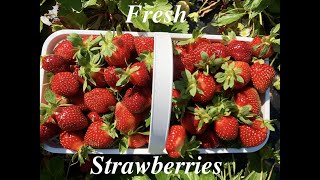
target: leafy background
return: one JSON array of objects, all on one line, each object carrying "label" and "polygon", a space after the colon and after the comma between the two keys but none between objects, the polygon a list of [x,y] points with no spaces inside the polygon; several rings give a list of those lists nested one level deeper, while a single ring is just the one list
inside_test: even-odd
[{"label": "leafy background", "polygon": [[[268,35],[273,27],[280,22],[280,0],[198,0],[188,1],[166,0],[40,0],[40,47],[51,33],[63,29],[79,29],[108,30],[114,28],[118,25],[121,25],[123,31],[141,31],[185,33],[191,33],[194,28],[198,27],[200,28],[205,27],[203,32],[209,34],[221,34],[233,30],[239,36],[254,37],[258,35]],[[223,161],[223,169],[219,175],[215,176],[211,174],[196,174],[192,171],[185,175],[182,170],[177,174],[171,174],[167,175],[162,172],[156,175],[149,173],[142,175],[133,174],[131,175],[121,175],[118,171],[116,175],[99,175],[95,176],[80,171],[79,164],[72,164],[70,155],[53,154],[46,151],[40,146],[40,178],[44,180],[49,180],[54,179],[61,180],[66,179],[71,180],[82,179],[86,180],[93,179],[101,180],[110,178],[115,179],[155,179],[159,180],[180,179],[186,180],[209,179],[245,179],[252,180],[275,179],[280,179],[280,62],[280,49],[277,49],[275,54],[269,59],[276,70],[277,74],[270,92],[271,100],[271,119],[276,119],[275,124],[276,131],[271,133],[266,146],[257,152],[246,154],[236,154],[202,155],[202,162],[209,161],[214,162],[219,161]],[[187,11],[186,21],[174,23],[161,21],[157,23],[152,22],[152,16],[148,16],[146,24],[142,22],[143,16],[146,11],[170,11],[175,12],[175,5],[181,5],[181,10]],[[148,161],[152,162],[152,156],[112,155],[105,155],[105,159],[112,158],[112,161]],[[125,23],[129,9],[128,5],[142,5],[142,9],[139,13],[139,16],[133,18],[131,23]],[[164,155],[160,158],[164,162],[173,160]],[[175,161],[187,161],[190,159],[179,159]]]}]

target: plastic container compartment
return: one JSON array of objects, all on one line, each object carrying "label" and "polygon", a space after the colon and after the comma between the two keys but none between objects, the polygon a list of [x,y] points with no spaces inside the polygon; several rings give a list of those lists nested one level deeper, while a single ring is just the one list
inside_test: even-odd
[{"label": "plastic container compartment", "polygon": [[[170,122],[171,112],[172,85],[173,83],[173,64],[172,39],[179,40],[190,38],[192,34],[180,34],[156,32],[123,32],[132,34],[134,36],[139,36],[154,37],[154,56],[153,73],[152,96],[151,115],[150,134],[148,147],[146,148],[129,149],[125,154],[167,154],[165,148],[165,144],[168,132]],[[87,30],[60,30],[50,35],[46,40],[43,45],[41,54],[44,55],[52,53],[54,48],[57,43],[68,36],[72,32],[79,34],[80,36],[85,35],[96,35],[105,34],[107,31]],[[264,146],[268,139],[269,135],[269,130],[266,139],[261,145],[255,147],[238,149],[232,148],[199,149],[201,154],[226,153],[245,153],[257,151]],[[71,154],[75,152],[64,148],[53,140],[44,144],[44,149],[53,153]],[[261,97],[262,107],[262,114],[264,119],[270,119],[270,105],[269,88],[263,97]],[[48,82],[43,69],[40,69],[40,98],[41,102],[45,102],[43,97],[44,91],[43,84]],[[120,154],[119,149],[96,149],[95,154]],[[213,41],[221,41],[222,37],[219,35],[205,35],[205,37]],[[247,41],[251,41],[253,38],[238,37],[239,40]]]}]

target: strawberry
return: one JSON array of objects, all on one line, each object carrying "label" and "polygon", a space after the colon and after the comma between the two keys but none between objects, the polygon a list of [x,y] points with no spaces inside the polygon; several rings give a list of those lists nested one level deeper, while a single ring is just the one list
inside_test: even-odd
[{"label": "strawberry", "polygon": [[84,145],[83,139],[84,137],[84,133],[81,131],[62,131],[59,136],[60,140],[60,143],[64,148],[79,152],[78,151],[82,150],[81,149]]},{"label": "strawberry", "polygon": [[251,49],[252,47],[252,52],[253,56],[258,57],[256,58],[261,58],[263,59],[271,57],[274,52],[272,47],[270,43],[267,41],[268,37],[269,36],[264,36],[262,39],[258,36],[256,36],[250,43]]},{"label": "strawberry", "polygon": [[54,114],[59,126],[62,130],[68,131],[72,131],[81,130],[87,127],[89,123],[88,122],[87,118],[85,116],[81,111],[79,107],[73,105],[71,106],[59,107]]},{"label": "strawberry", "polygon": [[196,64],[201,60],[202,60],[201,52],[202,54],[202,52],[206,52],[208,57],[210,57],[215,54],[215,50],[214,46],[213,46],[210,44],[202,44],[198,46],[197,47],[192,53],[193,53],[193,57],[196,59],[192,61]]},{"label": "strawberry", "polygon": [[223,40],[227,42],[228,42],[228,50],[231,56],[232,57],[233,57],[235,61],[242,61],[248,63],[251,61],[252,54],[252,50],[250,45],[247,42],[236,40],[236,35],[233,31],[228,33],[228,36],[223,35]]},{"label": "strawberry", "polygon": [[[181,120],[181,124],[187,132],[194,135],[198,134],[202,134],[207,128],[208,127],[208,123],[203,122],[203,120],[201,116],[193,114],[192,112],[188,111],[187,111],[184,116]],[[203,124],[199,125],[201,121],[202,121],[202,123]],[[199,108],[194,108],[197,109],[200,111]]]},{"label": "strawberry", "polygon": [[181,55],[174,55],[173,60],[174,71],[173,76],[174,74],[174,79],[178,79],[181,78],[181,73],[186,69],[192,73],[193,73],[195,68],[194,66],[194,62],[192,62],[196,59],[192,57],[194,55],[190,54],[183,54],[185,55],[179,54]]},{"label": "strawberry", "polygon": [[84,137],[84,142],[85,144],[94,148],[106,148],[110,146],[114,139],[114,138],[118,136],[112,127],[109,123],[105,123],[101,121],[96,121],[92,123],[91,123],[87,130],[87,131]]},{"label": "strawberry", "polygon": [[113,34],[109,31],[108,31],[105,36],[102,36],[102,42],[101,40],[99,44],[101,47],[101,56],[102,54],[105,60],[108,64],[110,66],[119,66],[123,67],[130,63],[130,57],[131,53],[125,42],[124,42],[122,38],[114,38]]},{"label": "strawberry", "polygon": [[59,95],[69,97],[75,95],[79,90],[79,83],[72,73],[68,72],[60,72],[54,75],[51,83],[51,87],[52,91]]},{"label": "strawberry", "polygon": [[70,41],[69,41],[66,39],[65,39],[58,43],[58,44],[54,49],[54,51],[53,49],[55,55],[58,55],[62,57],[70,63],[74,63],[75,61],[74,57],[75,53],[74,48]]},{"label": "strawberry", "polygon": [[142,62],[137,62],[132,65],[133,66],[128,66],[125,72],[122,68],[119,68],[115,69],[116,73],[121,74],[121,76],[119,80],[117,81],[116,86],[122,86],[126,85],[129,81],[134,85],[136,85],[142,87],[149,85],[149,83],[151,79],[148,71],[144,63]]},{"label": "strawberry", "polygon": [[251,125],[245,124],[240,125],[239,128],[239,134],[240,140],[243,146],[246,147],[252,147],[257,146],[263,143],[267,136],[267,129],[269,129],[274,132],[274,128],[271,126],[270,122],[272,121],[265,121],[257,119],[256,119],[254,120],[253,120]]},{"label": "strawberry", "polygon": [[129,88],[126,92],[122,100],[122,104],[132,113],[140,113],[144,111],[150,107],[151,105],[151,93],[152,93],[150,88],[141,88],[137,86],[132,87],[134,88]]},{"label": "strawberry", "polygon": [[183,126],[179,125],[174,125],[170,127],[166,143],[166,150],[170,158],[179,158],[181,155],[181,150],[185,140],[186,136],[186,131]]},{"label": "strawberry", "polygon": [[135,37],[134,40],[134,45],[137,53],[140,54],[144,51],[147,51],[151,53],[154,51],[154,38],[152,37]]},{"label": "strawberry", "polygon": [[101,68],[103,64],[103,60],[99,52],[96,47],[101,40],[101,36],[89,36],[87,39],[86,37],[82,38],[77,34],[75,33],[71,33],[67,38],[72,44],[73,45],[76,52],[75,56],[77,64],[79,65],[79,69],[75,69],[74,74],[79,76],[78,78],[81,84],[83,84],[83,91],[88,88],[90,91],[91,87],[88,87],[88,83],[89,85],[95,87],[106,87],[106,83],[103,76],[103,69]]},{"label": "strawberry", "polygon": [[117,34],[118,35],[113,38],[116,39],[120,38],[121,40],[122,41],[123,41],[125,45],[129,50],[131,53],[135,51],[134,40],[134,36],[132,34],[126,33],[121,35]]},{"label": "strawberry", "polygon": [[192,155],[200,145],[200,141],[195,140],[195,136],[191,136],[193,137],[188,142],[186,131],[182,125],[174,125],[170,127],[165,147],[169,157],[174,158],[185,157],[183,156],[187,155],[192,158],[193,157]]},{"label": "strawberry", "polygon": [[218,137],[224,140],[228,141],[236,139],[238,135],[239,124],[237,119],[235,117],[231,116],[223,116],[214,121],[214,130]]},{"label": "strawberry", "polygon": [[247,105],[251,105],[251,112],[255,114],[259,114],[259,113],[261,109],[261,101],[258,93],[257,90],[251,87],[244,87],[246,88],[242,89],[235,94],[234,99],[236,105],[240,108]]},{"label": "strawberry", "polygon": [[140,113],[138,114],[134,114],[129,111],[121,102],[118,102],[116,105],[115,109],[115,113],[116,129],[118,130],[122,133],[127,134],[130,132],[128,131],[135,131],[140,123],[143,119],[144,116]]},{"label": "strawberry", "polygon": [[43,57],[41,61],[42,61],[42,67],[45,71],[54,73],[55,74],[59,72],[61,72],[70,71],[70,67],[69,62],[62,57],[58,55],[52,54],[54,55],[48,55]]},{"label": "strawberry", "polygon": [[247,85],[249,82],[251,78],[250,67],[248,63],[239,61],[233,61],[229,63],[225,62],[221,67],[224,72],[219,72],[213,77],[215,77],[217,82],[223,84],[223,89],[225,90],[234,88],[235,89],[239,89]]},{"label": "strawberry", "polygon": [[89,160],[88,151],[93,151],[93,149],[92,148],[85,145],[84,142],[84,132],[82,131],[61,131],[63,132],[60,132],[59,140],[60,138],[60,143],[64,148],[76,151],[72,158],[73,160],[77,157],[80,163],[80,166],[85,163],[85,160]]},{"label": "strawberry", "polygon": [[200,92],[197,92],[193,98],[194,103],[195,102],[204,103],[209,102],[213,98],[215,90],[215,82],[214,78],[210,75],[205,75],[204,73],[200,72],[199,71],[196,77],[197,84],[197,88],[201,90]]},{"label": "strawberry", "polygon": [[[177,99],[180,98],[181,94],[179,90],[177,89],[172,89],[172,97],[173,99]],[[178,103],[173,101],[172,104],[172,106],[174,106],[178,104]]]},{"label": "strawberry", "polygon": [[51,117],[49,117],[44,123],[40,123],[40,142],[44,142],[55,136],[57,133],[58,135],[59,128],[56,123],[54,119]]},{"label": "strawberry", "polygon": [[198,140],[199,140],[203,143],[201,143],[201,147],[206,148],[215,148],[219,147],[221,143],[220,142],[220,141],[218,137],[214,132],[212,129],[208,128],[205,132],[197,136]]},{"label": "strawberry", "polygon": [[92,111],[94,111],[98,113],[105,113],[112,110],[116,104],[116,99],[112,93],[107,89],[101,88],[96,88],[84,94],[84,102],[87,107]]},{"label": "strawberry", "polygon": [[257,89],[259,93],[265,93],[268,88],[271,84],[274,78],[276,73],[272,66],[271,66],[267,64],[260,64],[259,62],[255,62],[250,68],[251,70],[253,86]]},{"label": "strawberry", "polygon": [[192,37],[191,38],[184,41],[181,41],[176,44],[179,45],[183,47],[186,51],[188,53],[192,53],[197,47],[205,44],[209,44],[211,43],[209,39],[203,38],[200,37],[203,36],[202,29],[201,29],[195,28],[192,33]]},{"label": "strawberry", "polygon": [[116,86],[116,84],[119,79],[119,77],[118,77],[116,72],[115,71],[116,67],[114,66],[108,66],[108,67],[104,69],[104,78],[107,84],[113,89],[120,91],[123,87],[119,86]]},{"label": "strawberry", "polygon": [[87,115],[89,119],[93,122],[98,121],[103,121],[103,119],[97,112],[93,112],[93,111],[87,114]]},{"label": "strawberry", "polygon": [[211,46],[213,47],[214,51],[213,51],[216,57],[220,57],[225,58],[229,56],[230,56],[228,48],[223,44],[221,43],[212,43]]},{"label": "strawberry", "polygon": [[138,58],[135,58],[139,61],[144,63],[147,68],[148,72],[149,72],[151,77],[152,77],[153,71],[153,67],[154,55],[153,51],[152,53],[145,51],[141,53],[140,53]]},{"label": "strawberry", "polygon": [[148,142],[149,136],[147,135],[145,135],[137,133],[135,134],[129,135],[128,140],[128,147],[131,148],[139,148],[147,144]]},{"label": "strawberry", "polygon": [[69,103],[73,104],[75,106],[79,107],[81,111],[85,112],[89,110],[89,108],[85,105],[84,100],[84,93],[81,91],[80,90],[77,94],[69,98]]}]

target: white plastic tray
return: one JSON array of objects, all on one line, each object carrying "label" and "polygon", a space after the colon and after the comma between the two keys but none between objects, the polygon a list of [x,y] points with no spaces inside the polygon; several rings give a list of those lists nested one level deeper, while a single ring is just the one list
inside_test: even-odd
[{"label": "white plastic tray", "polygon": [[[129,149],[125,154],[167,154],[165,148],[165,144],[168,132],[170,122],[171,110],[172,86],[173,82],[173,57],[171,40],[180,40],[190,38],[192,34],[181,34],[157,32],[123,32],[132,34],[134,36],[139,36],[154,37],[154,57],[155,57],[153,69],[152,99],[150,133],[148,148]],[[90,30],[60,30],[50,35],[46,40],[43,45],[41,54],[44,55],[52,53],[54,48],[57,43],[68,36],[72,32],[82,35],[96,35],[105,34],[106,31]],[[269,130],[268,132],[266,140],[259,146],[248,148],[226,148],[204,149],[200,149],[200,154],[227,153],[245,153],[257,151],[264,146],[268,139],[269,135]],[[56,142],[50,141],[44,144],[44,149],[52,153],[71,154],[75,152],[64,148],[63,148]],[[270,119],[270,105],[269,88],[263,97],[261,97],[262,107],[262,114],[264,119]],[[41,102],[44,102],[43,91],[42,87],[48,80],[44,74],[44,70],[40,68],[40,98]],[[119,149],[96,149],[95,154],[120,154]],[[205,35],[204,37],[214,41],[221,41],[222,37],[219,35]],[[236,37],[240,40],[249,42],[253,38],[240,37]]]}]

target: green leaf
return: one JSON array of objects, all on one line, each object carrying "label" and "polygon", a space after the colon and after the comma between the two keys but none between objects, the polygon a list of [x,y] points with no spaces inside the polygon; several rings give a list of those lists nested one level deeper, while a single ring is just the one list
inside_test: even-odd
[{"label": "green leaf", "polygon": [[[162,15],[158,16],[157,20],[159,20],[159,23],[167,25],[172,25],[172,21],[166,22],[165,20],[166,18],[165,13],[171,11],[172,13],[172,15],[170,15],[171,21],[174,18],[173,15],[174,14],[172,10],[172,5],[168,3],[168,0],[155,0],[157,1],[153,2],[153,5],[145,4],[146,5],[142,8],[146,11],[152,11],[153,13],[160,12],[162,13],[160,14]],[[155,14],[148,14],[148,19],[153,19],[153,15]],[[143,15],[144,13],[144,11],[140,11],[142,12]]]},{"label": "green leaf", "polygon": [[68,26],[68,27],[76,29],[86,29],[87,22],[88,18],[87,17],[84,13],[83,11],[79,13],[75,12],[71,12],[65,15],[61,15],[59,14],[60,10],[58,13],[58,16],[62,16],[63,18],[63,24],[67,24]]},{"label": "green leaf", "polygon": [[271,29],[270,34],[276,34],[280,29],[280,23],[278,24],[274,27]]},{"label": "green leaf", "polygon": [[142,30],[149,32],[150,30],[149,23],[148,19],[146,22],[143,22],[143,17],[141,16],[134,17],[133,15],[132,19],[132,23],[134,27],[139,29]]},{"label": "green leaf", "polygon": [[231,10],[230,10],[225,13],[220,13],[214,18],[214,22],[211,24],[214,26],[223,26],[234,22],[238,20],[243,17],[246,13],[242,11],[239,11],[235,9]]},{"label": "green leaf", "polygon": [[160,171],[159,173],[155,174],[156,179],[159,180],[170,180],[170,179],[173,174],[167,174],[163,172],[165,171]]},{"label": "green leaf", "polygon": [[78,0],[56,0],[56,2],[60,3],[59,9],[59,13],[62,13],[58,16],[62,15],[60,16],[65,16],[67,14],[71,12],[78,12],[82,11],[82,1]]},{"label": "green leaf", "polygon": [[125,153],[127,151],[128,147],[128,136],[124,136],[119,142],[119,149],[120,153]]},{"label": "green leaf", "polygon": [[56,104],[56,96],[54,92],[49,89],[47,89],[45,93],[44,97],[46,101],[52,104]]},{"label": "green leaf", "polygon": [[43,23],[40,19],[40,33],[42,31],[43,27]]},{"label": "green leaf", "polygon": [[136,176],[132,177],[132,179],[130,180],[150,180],[150,179],[145,173],[144,175]]},{"label": "green leaf", "polygon": [[83,8],[87,8],[88,7],[97,5],[97,0],[85,0],[85,2],[83,2],[82,7]]},{"label": "green leaf", "polygon": [[40,2],[40,6],[42,6],[46,1],[47,0],[42,0],[42,2]]},{"label": "green leaf", "polygon": [[202,51],[201,54],[201,59],[203,60],[207,60],[208,59],[208,55],[207,52]]},{"label": "green leaf", "polygon": [[216,180],[217,179],[215,175],[210,171],[208,174],[200,174],[200,177],[198,177],[202,180]]},{"label": "green leaf", "polygon": [[54,157],[53,157],[49,160],[47,165],[47,169],[53,177],[60,177],[65,175],[64,166],[64,159],[60,156],[56,156]]},{"label": "green leaf", "polygon": [[188,33],[189,29],[189,25],[187,21],[186,21],[182,23],[179,21],[175,23],[174,22],[171,28],[171,32],[174,33]]},{"label": "green leaf", "polygon": [[149,111],[149,115],[148,118],[145,119],[145,126],[148,127],[150,126],[151,118],[151,114]]},{"label": "green leaf", "polygon": [[[129,5],[144,5],[145,3],[151,5],[152,5],[153,0],[152,2],[152,0],[134,0],[136,1],[130,0],[119,0],[118,4],[116,5],[118,5],[118,9],[126,16],[128,15],[129,9],[130,8]],[[140,8],[136,8],[133,10],[137,10]]]}]

